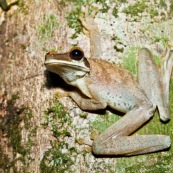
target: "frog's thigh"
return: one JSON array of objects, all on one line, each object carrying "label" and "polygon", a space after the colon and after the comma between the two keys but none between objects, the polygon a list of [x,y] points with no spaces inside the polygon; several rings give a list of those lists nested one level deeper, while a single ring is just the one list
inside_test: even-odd
[{"label": "frog's thigh", "polygon": [[108,128],[95,139],[93,143],[93,151],[95,154],[102,155],[133,155],[152,152],[165,149],[169,147],[170,145],[170,138],[167,136],[158,135],[140,136],[141,135],[128,136],[138,129],[140,127],[146,122],[153,116],[153,111],[156,109],[149,103],[143,103],[140,107],[136,107],[134,108],[130,111],[125,114],[120,120],[116,122]]},{"label": "frog's thigh", "polygon": [[77,104],[82,110],[87,110],[92,111],[101,109],[105,109],[107,105],[107,103],[103,101],[104,102],[100,102],[91,98],[88,98],[84,96],[77,92],[73,92],[69,93],[69,95]]},{"label": "frog's thigh", "polygon": [[155,96],[162,97],[161,85],[160,80],[160,73],[158,68],[156,64],[153,59],[153,57],[150,51],[146,48],[142,48],[139,52],[138,63],[138,81],[141,87],[145,92],[152,103],[158,105],[155,102],[156,99],[154,98]]}]

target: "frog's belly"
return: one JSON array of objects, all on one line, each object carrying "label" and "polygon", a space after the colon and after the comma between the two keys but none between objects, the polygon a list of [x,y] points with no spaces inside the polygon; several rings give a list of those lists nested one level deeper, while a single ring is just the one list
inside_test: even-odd
[{"label": "frog's belly", "polygon": [[135,98],[134,100],[134,97],[131,97],[127,95],[123,94],[117,94],[115,97],[114,95],[110,96],[110,97],[107,101],[109,107],[110,107],[121,112],[126,112],[130,110],[136,105],[138,104]]},{"label": "frog's belly", "polygon": [[96,85],[92,85],[92,87],[90,89],[94,95],[95,100],[99,100],[103,102],[106,102],[107,106],[111,107],[112,108],[121,112],[126,112],[132,109],[136,106],[139,105],[148,100],[138,86],[131,86],[116,84],[116,83],[114,84],[110,83],[112,84],[104,85],[99,85],[99,87]]},{"label": "frog's belly", "polygon": [[112,108],[121,112],[126,112],[130,110],[141,103],[142,103],[142,99],[139,97],[141,96],[137,97],[135,96],[134,93],[126,91],[123,90],[123,92],[120,88],[120,90],[114,91],[113,93],[111,92],[107,92],[107,94],[103,94],[102,97],[107,103],[108,106]]}]

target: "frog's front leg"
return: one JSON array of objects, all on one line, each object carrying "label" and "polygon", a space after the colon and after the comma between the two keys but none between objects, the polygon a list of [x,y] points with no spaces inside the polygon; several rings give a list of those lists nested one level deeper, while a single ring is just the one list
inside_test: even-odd
[{"label": "frog's front leg", "polygon": [[89,14],[89,10],[90,10],[88,5],[87,5],[84,10],[84,16],[80,15],[79,18],[80,21],[83,27],[84,34],[88,36],[90,39],[90,53],[92,58],[100,58],[102,54],[101,42],[101,38],[98,27],[94,20],[94,18],[96,14],[98,11],[98,9],[94,9],[91,14]]},{"label": "frog's front leg", "polygon": [[93,153],[97,155],[134,155],[148,153],[165,149],[169,147],[170,145],[170,140],[169,136],[161,135],[139,135],[127,136],[129,135],[135,131],[146,122],[153,116],[153,112],[155,109],[153,106],[147,103],[145,103],[140,107],[136,107],[130,111],[123,117],[118,121],[107,129],[94,140],[93,145]]},{"label": "frog's front leg", "polygon": [[101,101],[103,102],[90,98],[89,98],[81,93],[80,93],[76,91],[72,91],[74,92],[69,92],[69,94],[68,94],[77,104],[82,110],[86,110],[93,111],[97,110],[104,109],[106,108],[107,104],[105,101]]}]

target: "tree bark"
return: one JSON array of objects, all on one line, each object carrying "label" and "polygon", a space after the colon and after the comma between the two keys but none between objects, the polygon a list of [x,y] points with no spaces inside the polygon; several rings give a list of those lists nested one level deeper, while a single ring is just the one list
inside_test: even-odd
[{"label": "tree bark", "polygon": [[[101,129],[98,123],[107,125],[107,120],[96,113],[88,113],[81,111],[73,101],[69,98],[54,99],[65,89],[70,89],[60,78],[47,72],[44,66],[44,62],[45,54],[51,50],[56,50],[60,52],[67,52],[74,44],[82,47],[89,58],[89,39],[81,32],[74,38],[69,37],[77,35],[73,34],[77,32],[79,22],[69,23],[73,21],[72,11],[80,7],[80,2],[72,3],[65,1],[32,1],[21,0],[18,6],[12,6],[10,10],[5,13],[0,11],[0,17],[5,16],[5,20],[0,26],[0,156],[0,172],[35,172],[39,173],[56,172],[124,172],[146,169],[155,172],[165,164],[166,169],[171,171],[173,165],[169,161],[172,157],[171,151],[151,155],[128,158],[98,158],[92,155],[91,148],[82,143],[90,141],[90,134],[97,133]],[[102,9],[109,8],[107,12],[99,11],[95,19],[101,32],[103,52],[103,59],[113,62],[126,62],[122,64],[134,73],[134,65],[136,61],[135,57],[139,48],[145,46],[151,49],[157,58],[163,56],[167,49],[172,49],[172,41],[173,37],[172,33],[172,11],[173,3],[170,1],[164,4],[164,6],[154,5],[150,2],[143,3],[136,3],[132,1],[122,3],[118,1],[108,5],[102,4]],[[156,133],[169,135],[173,138],[171,130],[172,122],[166,125],[160,125],[158,118],[152,121],[151,126],[148,125],[138,133]],[[153,18],[148,19],[145,15],[151,13],[151,3],[156,9]],[[0,5],[4,11],[8,8],[7,4],[0,0]],[[115,9],[124,6],[125,10]],[[112,118],[112,113],[106,116]],[[154,121],[158,121],[157,128]],[[171,111],[173,106],[171,102]],[[72,25],[73,29],[68,26]],[[159,163],[158,157],[161,158]]]}]

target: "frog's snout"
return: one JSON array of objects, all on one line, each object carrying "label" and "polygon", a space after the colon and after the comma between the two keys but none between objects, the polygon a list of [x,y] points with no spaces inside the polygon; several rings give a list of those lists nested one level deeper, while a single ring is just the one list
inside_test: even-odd
[{"label": "frog's snout", "polygon": [[45,56],[45,62],[49,60],[50,59],[55,58],[53,57],[57,55],[57,52],[55,51],[52,51],[48,52]]},{"label": "frog's snout", "polygon": [[45,60],[44,64],[46,64],[46,63],[49,59],[50,56],[49,51],[45,56]]}]

